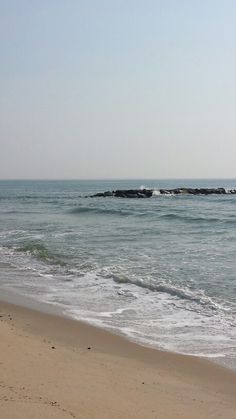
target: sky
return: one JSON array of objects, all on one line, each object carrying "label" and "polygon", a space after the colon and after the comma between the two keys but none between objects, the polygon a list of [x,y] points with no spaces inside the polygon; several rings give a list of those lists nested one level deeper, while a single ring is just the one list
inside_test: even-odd
[{"label": "sky", "polygon": [[236,4],[235,0],[69,0],[0,0],[0,179],[60,179],[151,178],[236,178],[236,53]]}]

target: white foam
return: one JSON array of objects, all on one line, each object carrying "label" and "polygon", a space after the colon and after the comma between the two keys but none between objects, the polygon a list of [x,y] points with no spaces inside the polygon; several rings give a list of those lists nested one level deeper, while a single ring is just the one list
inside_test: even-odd
[{"label": "white foam", "polygon": [[[16,253],[14,249],[4,250],[11,264],[3,281],[11,288],[40,301],[44,301],[58,306],[71,317],[89,322],[97,326],[109,329],[125,335],[139,343],[177,352],[216,358],[232,355],[236,348],[235,321],[230,315],[230,309],[226,312],[221,304],[208,296],[202,291],[197,292],[183,287],[177,287],[163,280],[158,284],[147,277],[143,278],[130,275],[125,271],[117,268],[118,273],[114,274],[114,268],[106,266],[101,269],[95,269],[88,272],[75,269],[70,270],[70,282],[67,282],[63,270],[48,266],[44,268],[41,262],[34,261],[35,265],[31,267],[32,261],[29,256]],[[16,275],[16,270],[23,277],[21,282]],[[14,260],[15,267],[11,265]]]},{"label": "white foam", "polygon": [[151,196],[157,196],[161,195],[160,190],[156,189],[157,190],[153,190],[153,195]]}]

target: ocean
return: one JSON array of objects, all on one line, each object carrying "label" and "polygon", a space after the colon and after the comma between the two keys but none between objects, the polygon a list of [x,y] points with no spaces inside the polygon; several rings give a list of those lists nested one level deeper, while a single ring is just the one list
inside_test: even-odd
[{"label": "ocean", "polygon": [[236,368],[236,195],[180,196],[158,195],[145,199],[127,199],[111,197],[87,197],[93,194],[109,190],[139,188],[164,189],[182,187],[223,187],[231,189],[236,188],[236,180],[141,180],[80,181],[0,181],[0,296],[6,291],[55,306],[67,316],[87,322],[122,335],[138,343],[160,349],[210,358],[232,368]]}]

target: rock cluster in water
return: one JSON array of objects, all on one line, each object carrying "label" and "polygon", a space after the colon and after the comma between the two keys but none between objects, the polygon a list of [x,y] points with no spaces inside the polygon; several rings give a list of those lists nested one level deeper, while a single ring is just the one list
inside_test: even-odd
[{"label": "rock cluster in water", "polygon": [[[209,195],[216,194],[220,195],[225,194],[236,194],[236,189],[227,190],[227,192],[225,188],[177,188],[173,189],[159,189],[157,194],[164,195],[183,195],[187,194],[192,195]],[[91,196],[92,197],[110,197],[131,198],[149,198],[153,196],[154,192],[156,193],[157,191],[153,189],[131,189],[129,190],[118,190],[102,192]]]}]

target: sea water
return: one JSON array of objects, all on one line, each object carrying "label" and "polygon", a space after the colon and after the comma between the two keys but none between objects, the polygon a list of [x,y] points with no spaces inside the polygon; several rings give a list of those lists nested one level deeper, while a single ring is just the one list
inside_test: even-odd
[{"label": "sea water", "polygon": [[[236,366],[236,195],[182,196],[158,196],[158,188],[193,187],[223,187],[231,189],[236,188],[236,180],[142,180],[76,181],[0,181],[0,293],[6,290],[57,306],[68,316],[85,321],[123,335],[136,342],[165,350],[213,358],[233,368]],[[139,188],[143,187],[157,190],[152,198],[142,199],[127,199],[111,197],[93,198],[88,195],[109,190]]]}]

